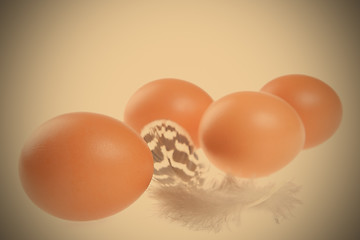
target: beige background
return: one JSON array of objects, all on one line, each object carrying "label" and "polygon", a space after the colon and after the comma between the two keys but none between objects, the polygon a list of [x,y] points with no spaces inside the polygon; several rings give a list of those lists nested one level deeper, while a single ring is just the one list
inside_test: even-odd
[{"label": "beige background", "polygon": [[[95,1],[51,4],[41,0],[1,6],[1,57],[1,146],[1,201],[0,226],[2,239],[104,239],[245,239],[263,240],[274,239],[310,240],[335,239],[355,239],[359,222],[359,187],[358,183],[359,159],[359,61],[359,6],[341,1],[123,1],[111,2]],[[88,111],[102,113],[121,119],[126,101],[136,89],[151,80],[166,77],[174,77],[190,81],[205,89],[215,99],[233,91],[258,90],[269,80],[287,73],[302,73],[318,77],[333,87],[338,93],[343,103],[344,113],[342,124],[336,134],[324,144],[303,152],[288,166],[264,181],[293,179],[304,187],[299,195],[304,203],[294,213],[295,217],[276,225],[269,214],[258,212],[246,212],[240,225],[216,234],[192,231],[157,217],[151,201],[146,194],[123,212],[99,221],[78,223],[61,220],[44,213],[31,202],[22,190],[17,173],[19,152],[27,136],[40,124],[50,118],[62,113],[76,111]]]}]

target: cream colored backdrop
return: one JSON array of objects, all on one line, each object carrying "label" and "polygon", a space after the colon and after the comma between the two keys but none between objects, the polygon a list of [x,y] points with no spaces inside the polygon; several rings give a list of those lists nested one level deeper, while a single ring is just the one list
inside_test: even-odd
[{"label": "cream colored backdrop", "polygon": [[[266,240],[270,239],[289,240],[356,239],[359,221],[359,188],[358,184],[359,158],[359,67],[360,19],[357,15],[360,8],[345,1],[167,1],[134,1],[59,1],[55,4],[48,1],[25,1],[1,6],[0,64],[1,73],[1,183],[1,239],[108,240],[117,239],[239,239]],[[257,91],[268,81],[281,75],[291,73],[302,73],[320,78],[335,89],[343,102],[344,114],[341,127],[331,139],[318,147],[304,151],[289,165],[264,181],[293,179],[304,187],[299,195],[304,203],[294,213],[294,217],[277,225],[269,214],[249,211],[244,214],[241,225],[216,234],[192,231],[157,217],[153,203],[146,194],[124,211],[102,220],[82,223],[61,220],[44,213],[29,200],[21,188],[17,170],[19,153],[25,139],[39,124],[59,114],[75,111],[89,111],[105,114],[121,119],[126,102],[133,92],[148,81],[166,77],[180,78],[194,83],[206,90],[215,99],[234,91],[250,90]]]}]

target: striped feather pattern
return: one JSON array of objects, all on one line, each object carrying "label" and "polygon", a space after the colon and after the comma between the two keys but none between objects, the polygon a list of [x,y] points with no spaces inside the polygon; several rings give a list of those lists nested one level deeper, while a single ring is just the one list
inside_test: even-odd
[{"label": "striped feather pattern", "polygon": [[189,185],[199,186],[202,185],[203,179],[200,174],[206,169],[200,162],[191,139],[184,129],[176,123],[169,120],[159,120],[151,123],[143,128],[141,135],[147,144],[152,152],[154,161],[154,173],[153,178],[162,184],[167,185],[175,185],[180,182]]}]

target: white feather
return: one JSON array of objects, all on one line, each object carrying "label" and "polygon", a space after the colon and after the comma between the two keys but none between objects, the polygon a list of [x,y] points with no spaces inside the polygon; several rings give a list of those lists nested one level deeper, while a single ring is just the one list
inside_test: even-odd
[{"label": "white feather", "polygon": [[184,184],[179,184],[175,186],[163,186],[161,185],[153,186],[149,189],[151,196],[155,198],[158,202],[159,211],[160,215],[189,228],[195,230],[205,230],[217,232],[230,222],[237,224],[240,223],[241,215],[242,211],[249,208],[254,208],[268,211],[272,213],[277,224],[282,219],[288,218],[291,214],[294,207],[301,202],[293,196],[298,192],[299,187],[290,182],[285,183],[280,187],[276,189],[271,184],[260,187],[255,184],[254,181],[240,181],[228,176],[219,184],[215,187],[206,189],[200,188],[190,187]]}]

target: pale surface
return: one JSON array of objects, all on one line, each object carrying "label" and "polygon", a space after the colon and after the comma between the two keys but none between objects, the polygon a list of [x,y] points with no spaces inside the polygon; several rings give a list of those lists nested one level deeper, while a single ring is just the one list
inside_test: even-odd
[{"label": "pale surface", "polygon": [[[326,1],[252,1],[175,1],[121,1],[117,3],[81,4],[70,3],[47,4],[39,3],[15,4],[1,7],[0,61],[1,73],[1,179],[1,239],[77,239],[97,240],[128,239],[215,239],[290,240],[356,239],[359,220],[359,189],[358,185],[359,157],[359,61],[359,7],[340,2],[331,5]],[[302,73],[322,79],[336,90],[342,101],[344,113],[342,124],[334,136],[322,145],[302,152],[290,165],[263,181],[292,179],[303,186],[300,197],[304,203],[294,213],[295,217],[278,225],[272,220],[270,215],[259,212],[247,212],[243,217],[242,225],[225,229],[217,234],[191,231],[157,217],[151,201],[146,194],[130,207],[114,216],[98,221],[80,223],[61,220],[44,213],[31,202],[21,188],[17,170],[19,153],[26,138],[39,124],[59,114],[75,111],[89,111],[105,114],[121,119],[127,100],[135,90],[147,82],[158,78],[171,77],[187,80],[205,89],[215,99],[234,91],[259,90],[268,80],[289,73]]]}]

